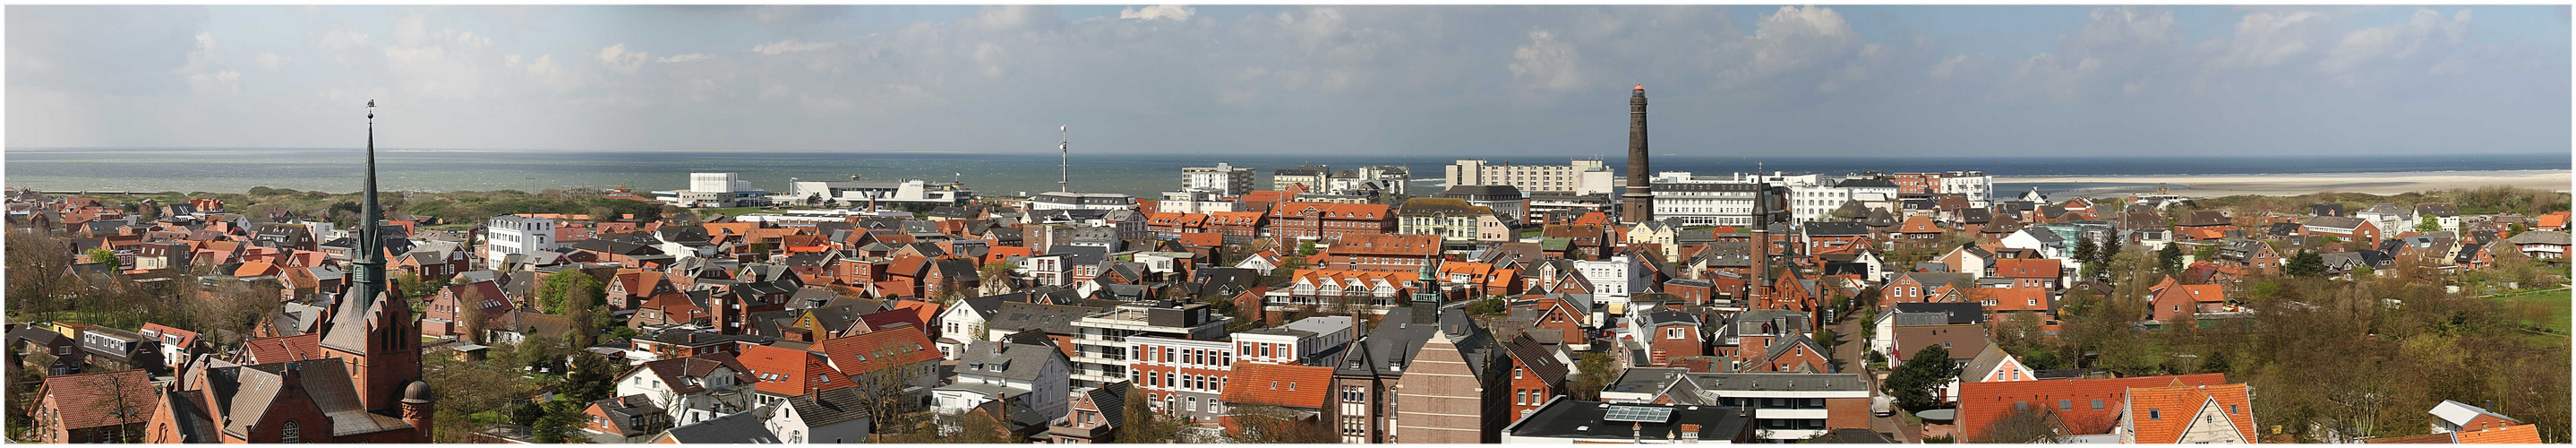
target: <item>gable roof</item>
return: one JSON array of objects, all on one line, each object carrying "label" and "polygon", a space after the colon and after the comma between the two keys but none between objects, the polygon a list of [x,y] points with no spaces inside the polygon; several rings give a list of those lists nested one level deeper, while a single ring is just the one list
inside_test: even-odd
[{"label": "gable roof", "polygon": [[2248,388],[2245,384],[2182,385],[2177,381],[2171,386],[2146,388],[2134,387],[2127,390],[2129,407],[2127,411],[2136,442],[2144,444],[2176,444],[2191,426],[2200,422],[2197,415],[2206,406],[2216,406],[2219,413],[2226,415],[2240,436],[2250,440],[2256,437]]},{"label": "gable roof", "polygon": [[764,444],[781,443],[777,436],[768,430],[756,412],[739,412],[691,424],[672,428],[655,440],[659,442],[666,439],[676,443],[745,444],[759,443]]},{"label": "gable roof", "polygon": [[2543,442],[2538,433],[2536,425],[2525,424],[2498,428],[2479,430],[2466,430],[2454,433],[2457,441],[2462,444],[2538,444]]},{"label": "gable roof", "polygon": [[792,407],[808,427],[820,427],[840,423],[870,416],[870,411],[865,407],[866,397],[861,394],[858,388],[841,388],[822,391],[812,394],[790,397],[786,401],[786,405]]},{"label": "gable roof", "polygon": [[1304,366],[1238,361],[1235,366],[1221,400],[1228,403],[1263,404],[1294,408],[1321,409],[1328,403],[1333,386],[1334,367],[1325,366]]},{"label": "gable roof", "polygon": [[941,359],[943,355],[934,348],[933,343],[919,327],[900,326],[824,340],[809,349],[824,354],[830,363],[844,375],[855,376],[865,374],[889,367],[902,366]]},{"label": "gable roof", "polygon": [[139,423],[150,420],[159,398],[147,371],[130,369],[117,371],[88,373],[45,377],[43,384],[44,395],[55,398],[54,407],[63,428],[76,429]]},{"label": "gable roof", "polygon": [[[2119,404],[2132,387],[2191,386],[2225,384],[2225,374],[2208,373],[2191,375],[2088,379],[2046,379],[2033,381],[1962,383],[1959,389],[1957,425],[1962,439],[1975,440],[1994,423],[2015,412],[2017,406],[2026,406],[2035,411],[2040,405],[2057,410],[2060,400],[2065,400],[2069,409],[2053,411],[2061,424],[2074,434],[2103,434],[2116,426]],[[2104,406],[2098,410],[2091,407],[2090,400],[2103,400]]]}]

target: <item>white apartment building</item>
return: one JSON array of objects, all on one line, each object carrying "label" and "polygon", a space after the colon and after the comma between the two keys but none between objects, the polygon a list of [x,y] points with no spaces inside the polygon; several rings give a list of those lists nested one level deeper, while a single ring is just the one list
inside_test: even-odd
[{"label": "white apartment building", "polygon": [[1756,183],[1710,182],[1657,183],[1652,186],[1654,216],[1659,219],[1680,219],[1682,226],[1745,226],[1754,223],[1755,200],[1764,186]]},{"label": "white apartment building", "polygon": [[486,252],[484,256],[488,268],[500,269],[507,255],[525,255],[540,252],[551,251],[556,248],[555,233],[556,222],[551,219],[514,215],[499,215],[488,219],[486,227]]},{"label": "white apartment building", "polygon": [[1157,202],[1155,212],[1162,213],[1208,213],[1237,211],[1238,202],[1224,200],[1219,193],[1213,191],[1197,190],[1182,190],[1162,193],[1162,199]]},{"label": "white apartment building", "polygon": [[1510,185],[1529,195],[1576,195],[1609,194],[1618,186],[1616,174],[1599,159],[1576,159],[1565,165],[1538,165],[1490,164],[1484,160],[1461,159],[1446,168],[1445,185],[1451,187],[1469,185]]},{"label": "white apartment building", "polygon": [[[1723,178],[1696,177],[1690,172],[1669,171],[1658,173],[1655,179],[1657,191],[1657,217],[1674,217],[1682,215],[1666,214],[1662,207],[1665,188],[1660,184],[1702,184],[1706,183],[1739,184],[1763,183],[1788,189],[1786,200],[1791,224],[1831,219],[1831,213],[1850,200],[1889,207],[1898,197],[1898,187],[1893,182],[1872,178],[1854,178],[1834,179],[1813,173],[1739,173]],[[1692,192],[1682,188],[1676,191],[1676,207],[1685,209],[1712,207],[1695,201],[1695,196],[1717,195],[1713,193]],[[1744,211],[1746,223],[1750,221],[1749,195],[1739,204],[1748,209]],[[1687,219],[1684,225],[1704,225]],[[1730,206],[1738,203],[1728,202]]]},{"label": "white apartment building", "polygon": [[1073,366],[1070,376],[1077,387],[1097,387],[1101,385],[1131,379],[1129,364],[1135,351],[1127,338],[1137,336],[1201,340],[1224,340],[1232,318],[1213,314],[1206,304],[1191,303],[1166,306],[1153,306],[1138,304],[1120,305],[1110,310],[1075,320],[1072,324],[1079,332],[1074,340],[1075,352],[1071,359]]},{"label": "white apartment building", "polygon": [[1965,196],[1973,207],[1983,208],[1989,206],[1993,189],[1993,177],[1980,171],[1949,171],[1939,177],[1937,194],[1960,194]]},{"label": "white apartment building", "polygon": [[1254,175],[1252,169],[1234,167],[1227,163],[1220,163],[1214,167],[1187,167],[1183,169],[1184,177],[1183,190],[1197,190],[1214,192],[1221,196],[1236,196],[1253,190]]},{"label": "white apartment building", "polygon": [[1299,320],[1280,326],[1250,330],[1232,335],[1237,358],[1245,361],[1278,364],[1307,364],[1313,356],[1352,343],[1357,337],[1355,321],[1349,316],[1318,316]]},{"label": "white apartment building", "polygon": [[1651,269],[1644,266],[1644,261],[1625,255],[1618,255],[1595,261],[1576,260],[1572,261],[1577,272],[1594,285],[1593,298],[1616,309],[1623,309],[1633,292],[1652,291]]},{"label": "white apartment building", "polygon": [[822,201],[837,201],[848,204],[887,203],[965,204],[973,200],[974,192],[958,184],[934,184],[924,180],[915,179],[897,182],[851,181],[845,182],[793,181],[787,195],[772,197],[775,202],[800,204],[811,198],[819,197]]},{"label": "white apartment building", "polygon": [[769,192],[752,188],[747,181],[739,180],[737,173],[700,173],[690,173],[689,189],[670,191],[653,191],[659,201],[685,207],[723,207],[767,205]]}]

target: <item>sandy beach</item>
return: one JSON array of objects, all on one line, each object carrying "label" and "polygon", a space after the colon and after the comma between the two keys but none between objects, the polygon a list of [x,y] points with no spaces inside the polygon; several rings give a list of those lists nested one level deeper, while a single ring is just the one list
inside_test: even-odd
[{"label": "sandy beach", "polygon": [[2570,191],[2571,172],[2562,170],[2520,170],[2516,171],[2293,174],[2263,175],[2006,177],[1997,177],[1996,183],[2045,183],[2078,185],[2065,193],[2098,196],[2153,192],[2159,183],[2168,186],[2173,194],[2195,197],[2214,197],[2245,194],[2287,196],[2326,192],[2345,192],[2387,195],[2415,191],[2441,190],[2499,185],[2555,191]]}]

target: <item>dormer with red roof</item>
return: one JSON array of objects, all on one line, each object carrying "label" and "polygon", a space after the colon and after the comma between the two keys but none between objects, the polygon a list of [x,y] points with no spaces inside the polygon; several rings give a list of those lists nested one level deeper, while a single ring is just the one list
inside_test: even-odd
[{"label": "dormer with red roof", "polygon": [[2126,392],[2118,430],[2121,443],[2155,444],[2253,443],[2256,435],[2250,386],[2243,384],[2185,385],[2178,379],[2167,387],[2131,387]]},{"label": "dormer with red roof", "polygon": [[771,346],[753,345],[742,348],[736,359],[751,372],[754,379],[754,388],[761,403],[781,401],[788,397],[807,395],[817,391],[850,387],[855,384],[833,367],[828,357],[821,353]]}]

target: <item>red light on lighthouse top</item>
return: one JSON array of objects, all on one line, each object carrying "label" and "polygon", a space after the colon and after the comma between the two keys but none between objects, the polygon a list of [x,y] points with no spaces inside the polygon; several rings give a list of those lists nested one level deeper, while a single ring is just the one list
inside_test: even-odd
[{"label": "red light on lighthouse top", "polygon": [[1637,84],[1634,90],[1639,90],[1639,91],[1643,90],[1642,84]]}]

